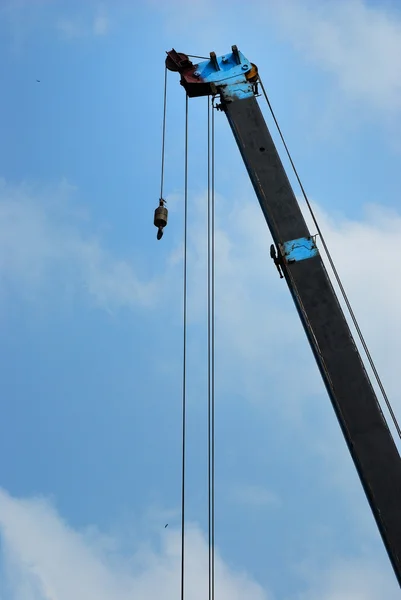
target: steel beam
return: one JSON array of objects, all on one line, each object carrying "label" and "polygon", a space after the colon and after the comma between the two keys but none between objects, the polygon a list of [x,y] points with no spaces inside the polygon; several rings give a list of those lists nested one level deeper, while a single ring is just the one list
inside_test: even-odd
[{"label": "steel beam", "polygon": [[305,244],[305,255],[300,259],[288,260],[285,250],[294,241],[312,239],[257,101],[252,97],[227,103],[223,107],[233,132],[272,236],[281,254],[281,266],[349,449],[398,580],[401,587],[401,459],[376,397],[344,315],[321,258],[312,243],[309,249]]}]

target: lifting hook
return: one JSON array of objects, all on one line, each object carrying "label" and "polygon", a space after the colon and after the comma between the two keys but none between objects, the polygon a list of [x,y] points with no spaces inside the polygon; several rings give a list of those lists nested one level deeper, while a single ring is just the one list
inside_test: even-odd
[{"label": "lifting hook", "polygon": [[159,206],[156,208],[154,216],[154,225],[158,228],[157,237],[158,241],[162,238],[163,234],[163,228],[167,225],[168,215],[168,211],[165,206],[166,202],[162,197],[159,201]]}]

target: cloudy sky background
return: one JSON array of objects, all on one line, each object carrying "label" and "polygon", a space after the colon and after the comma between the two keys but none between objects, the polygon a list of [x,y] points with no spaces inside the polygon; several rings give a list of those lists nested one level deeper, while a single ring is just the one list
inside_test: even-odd
[{"label": "cloudy sky background", "polygon": [[[0,394],[2,414],[0,421],[0,600],[89,600],[176,599],[179,594],[180,540],[180,455],[184,94],[174,73],[169,76],[165,190],[169,203],[169,224],[161,243],[152,222],[159,192],[164,52],[172,47],[192,54],[226,53],[234,43],[257,65],[396,413],[401,414],[398,359],[401,351],[401,285],[398,277],[401,248],[400,159],[401,73],[401,9],[392,1],[240,2],[183,1],[103,2],[0,0],[0,60],[2,91],[0,98]],[[375,600],[399,598],[398,587],[290,297],[269,257],[270,237],[224,115],[216,113],[216,600]],[[202,600],[207,594],[206,163],[206,99],[190,101],[190,147],[187,556],[187,600]]]}]

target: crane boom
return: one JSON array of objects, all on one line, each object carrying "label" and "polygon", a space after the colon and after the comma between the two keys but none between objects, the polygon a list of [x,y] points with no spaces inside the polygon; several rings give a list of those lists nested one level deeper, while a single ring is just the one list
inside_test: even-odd
[{"label": "crane boom", "polygon": [[189,97],[211,95],[220,97],[218,108],[226,114],[274,242],[272,253],[286,280],[356,468],[399,584],[401,583],[401,459],[339,302],[313,237],[309,231],[256,98],[258,75],[256,67],[233,45],[231,53],[218,57],[212,52],[209,60],[194,65],[185,54],[180,54],[173,50],[167,53],[166,65],[169,69],[181,73],[181,83]]}]

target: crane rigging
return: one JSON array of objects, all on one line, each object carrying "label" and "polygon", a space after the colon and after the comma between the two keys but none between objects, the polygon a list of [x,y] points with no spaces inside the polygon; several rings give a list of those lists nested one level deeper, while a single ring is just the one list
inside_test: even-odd
[{"label": "crane rigging", "polygon": [[[256,66],[241,53],[236,46],[232,46],[231,52],[218,58],[214,52],[210,52],[210,58],[194,64],[188,55],[171,50],[167,52],[166,69],[180,73],[180,82],[186,93],[186,107],[189,98],[207,96],[220,101],[214,107],[226,115],[273,240],[270,254],[281,278],[285,280],[297,310],[318,367],[374,517],[396,577],[401,587],[401,458],[358,350],[354,339],[324,264],[314,236],[310,233],[258,103],[257,98],[259,84],[268,100]],[[345,300],[351,316],[399,435],[401,431],[377,373],[316,220],[312,214],[319,236]],[[167,221],[167,213],[161,191],[160,204],[156,210],[154,222],[158,229],[159,240]],[[310,206],[284,141],[285,147],[306,200]],[[165,132],[165,112],[163,130]]]}]

